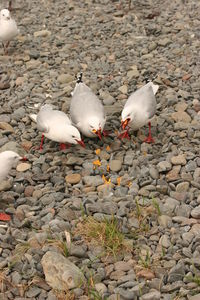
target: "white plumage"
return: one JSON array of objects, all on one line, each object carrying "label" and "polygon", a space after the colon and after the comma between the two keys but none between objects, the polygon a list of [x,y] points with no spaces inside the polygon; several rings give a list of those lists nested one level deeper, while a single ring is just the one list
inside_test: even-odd
[{"label": "white plumage", "polygon": [[79,144],[84,147],[84,143],[81,139],[80,133],[77,128],[73,126],[70,120],[67,115],[63,112],[58,110],[53,110],[51,106],[49,105],[45,105],[43,106],[42,106],[38,114],[39,115],[32,114],[30,115],[31,119],[37,123],[37,127],[40,132],[42,132],[43,135],[49,139],[62,144],[66,143],[75,144]]},{"label": "white plumage", "polygon": [[75,125],[85,136],[90,137],[94,137],[98,136],[101,140],[101,134],[104,133],[104,126],[106,121],[103,104],[101,102],[98,98],[92,91],[89,87],[82,82],[82,75],[78,80],[73,93],[70,108],[70,114],[72,121]]},{"label": "white plumage", "polygon": [[[154,84],[150,82],[145,85],[131,94],[126,103],[122,111],[121,117],[122,119],[122,126],[124,130],[127,126],[128,126],[134,130],[137,130],[142,127],[148,123],[151,130],[151,124],[149,123],[151,119],[154,115],[156,111],[156,100],[155,95],[159,87],[159,86]],[[149,143],[152,138],[150,138],[149,136],[149,140],[145,140]]]},{"label": "white plumage", "polygon": [[7,49],[9,42],[13,39],[19,34],[19,29],[18,31],[17,25],[14,19],[11,18],[10,11],[7,9],[2,9],[0,12],[0,41],[3,42],[5,53],[7,50]]},{"label": "white plumage", "polygon": [[23,159],[23,158],[19,156],[16,152],[12,151],[5,151],[0,153],[0,181],[5,180],[8,175],[11,169],[17,165],[18,161]]}]

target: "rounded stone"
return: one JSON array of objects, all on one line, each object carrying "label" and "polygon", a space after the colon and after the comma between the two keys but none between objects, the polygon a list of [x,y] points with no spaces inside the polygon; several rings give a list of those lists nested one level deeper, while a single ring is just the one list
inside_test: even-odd
[{"label": "rounded stone", "polygon": [[66,183],[75,184],[79,183],[81,180],[81,175],[77,173],[78,174],[70,174],[65,177]]},{"label": "rounded stone", "polygon": [[17,168],[16,168],[18,172],[23,172],[28,170],[32,167],[31,166],[29,163],[22,163],[18,164]]},{"label": "rounded stone", "polygon": [[122,166],[122,162],[119,160],[112,160],[109,165],[111,170],[112,171],[117,172],[121,170]]}]

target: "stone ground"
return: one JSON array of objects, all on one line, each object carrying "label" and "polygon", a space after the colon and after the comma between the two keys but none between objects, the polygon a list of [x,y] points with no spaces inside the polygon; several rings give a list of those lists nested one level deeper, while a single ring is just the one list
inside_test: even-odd
[{"label": "stone ground", "polygon": [[[19,165],[8,181],[0,183],[1,208],[12,215],[12,220],[7,227],[0,227],[0,282],[0,299],[46,299],[50,300],[61,299],[157,300],[200,299],[200,141],[199,84],[200,62],[199,58],[200,44],[200,2],[196,0],[175,0],[133,1],[129,11],[127,1],[113,1],[103,0],[69,1],[59,0],[27,1],[16,1],[17,9],[12,12],[20,28],[20,36],[12,43],[7,57],[0,48],[0,92],[1,96],[0,119],[0,151],[11,149],[27,155],[29,161],[24,165]],[[108,115],[106,127],[113,133],[102,141],[85,139],[86,149],[75,146],[61,152],[56,143],[47,140],[41,153],[36,149],[41,137],[28,115],[37,111],[40,104],[50,103],[68,113],[71,92],[75,85],[75,77],[81,70],[84,75],[84,80],[102,100]],[[151,145],[143,143],[148,127],[143,127],[136,136],[122,142],[116,138],[120,123],[120,112],[128,95],[151,78],[160,86],[157,96],[157,112],[152,124],[155,143]],[[104,249],[87,242],[76,229],[77,222],[83,222],[90,214],[97,222],[115,216],[119,223],[121,231],[131,247],[131,251],[122,251],[114,257],[102,255]],[[66,284],[73,288],[73,293],[67,293]],[[76,282],[77,277],[85,283],[83,287]],[[100,166],[92,164],[96,160],[100,160]],[[65,263],[71,273],[66,275]],[[69,249],[64,248],[66,237]],[[44,271],[49,284],[45,282]],[[65,291],[58,293],[58,288]],[[69,239],[71,233],[71,246]]]}]

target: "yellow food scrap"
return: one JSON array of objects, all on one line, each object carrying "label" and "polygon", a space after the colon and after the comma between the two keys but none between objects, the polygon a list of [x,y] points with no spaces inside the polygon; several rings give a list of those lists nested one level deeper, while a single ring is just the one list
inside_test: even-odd
[{"label": "yellow food scrap", "polygon": [[103,181],[104,179],[104,184],[110,184],[111,183],[111,179],[109,177],[108,181],[104,175],[102,177]]},{"label": "yellow food scrap", "polygon": [[100,149],[96,149],[95,151],[96,155],[100,155],[101,150]]},{"label": "yellow food scrap", "polygon": [[119,186],[121,181],[121,177],[118,177],[117,180],[118,187]]},{"label": "yellow food scrap", "polygon": [[98,160],[94,161],[93,160],[93,165],[97,166],[101,166],[101,162]]},{"label": "yellow food scrap", "polygon": [[106,147],[106,151],[110,151],[111,149],[109,145]]}]

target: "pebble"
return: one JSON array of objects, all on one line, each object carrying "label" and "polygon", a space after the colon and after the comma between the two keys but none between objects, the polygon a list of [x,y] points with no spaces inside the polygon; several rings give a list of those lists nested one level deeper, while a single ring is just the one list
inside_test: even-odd
[{"label": "pebble", "polygon": [[[1,223],[9,228],[0,227],[0,267],[4,268],[9,281],[4,282],[7,298],[19,300],[25,299],[52,300],[69,296],[62,293],[56,294],[54,288],[68,279],[72,284],[75,273],[84,285],[77,284],[70,291],[74,300],[87,300],[92,297],[112,300],[125,299],[170,300],[177,297],[188,299],[199,293],[196,283],[186,281],[187,274],[195,275],[194,266],[198,269],[200,224],[198,224],[200,199],[199,116],[199,80],[198,52],[199,44],[198,25],[199,0],[162,2],[162,7],[149,1],[148,6],[141,1],[135,10],[134,0],[129,10],[126,1],[94,1],[79,1],[80,6],[74,5],[74,1],[58,1],[56,6],[53,1],[29,1],[27,8],[13,0],[16,11],[16,20],[20,28],[20,35],[10,43],[8,56],[3,55],[3,48],[0,49],[0,88],[2,92],[0,111],[0,151],[11,150],[27,157],[29,168],[19,172],[21,162],[11,170],[7,180],[0,182],[0,212],[10,213],[11,221]],[[35,124],[29,118],[29,113],[37,113],[41,104],[47,103],[68,113],[72,92],[75,86],[76,76],[83,71],[83,80],[102,101],[106,112],[106,130],[110,131],[110,135],[99,140],[84,137],[85,149],[75,145],[61,152],[58,144],[46,139],[42,152],[35,149],[40,143],[40,135]],[[150,144],[143,142],[148,130],[148,123],[136,132],[130,131],[131,140],[117,138],[120,131],[121,110],[129,95],[149,80],[160,86],[156,95],[157,109],[152,122],[152,134],[156,143]],[[98,222],[112,221],[116,217],[117,227],[130,245],[131,251],[120,249],[116,256],[104,254],[101,236],[98,244],[92,245],[90,240],[83,237],[80,231],[75,231],[78,223],[82,223],[82,229],[88,217]],[[67,266],[72,264],[72,281],[64,267],[67,259]],[[49,272],[43,269],[44,259],[50,251],[51,255],[47,263]],[[145,258],[148,252],[147,269],[142,265],[141,256]],[[99,158],[101,165],[94,168],[93,162]],[[16,250],[21,251],[20,259],[16,262]],[[111,245],[116,245],[115,239],[111,237]],[[22,286],[28,287],[23,291],[17,288]],[[159,6],[161,13],[153,11]]]},{"label": "pebble", "polygon": [[165,248],[169,248],[171,245],[171,243],[168,236],[167,235],[163,235],[160,239],[159,241],[159,245],[160,243],[162,247],[163,246]]},{"label": "pebble", "polygon": [[20,163],[19,165],[18,163],[16,170],[19,172],[24,172],[30,169],[31,168],[31,164],[27,163]]},{"label": "pebble", "polygon": [[182,166],[186,165],[186,160],[184,155],[180,155],[176,156],[173,156],[171,159],[171,163],[174,165],[184,165]]},{"label": "pebble", "polygon": [[171,170],[171,163],[170,163],[167,161],[161,161],[163,162],[159,162],[157,166],[159,173],[164,172]]},{"label": "pebble", "polygon": [[81,175],[79,174],[70,174],[65,177],[66,182],[72,184],[76,184],[80,182],[81,180]]},{"label": "pebble", "polygon": [[141,300],[160,300],[161,294],[159,291],[152,291],[148,293],[143,295],[141,297],[140,296]]},{"label": "pebble", "polygon": [[66,285],[69,289],[72,289],[76,287],[79,287],[81,282],[82,284],[86,281],[85,280],[84,276],[78,267],[62,255],[56,252],[49,251],[44,254],[44,255],[41,261],[41,262],[44,272],[46,280],[53,289],[64,290]]},{"label": "pebble", "polygon": [[195,218],[199,219],[200,217],[200,206],[196,206],[191,212],[191,216],[194,218]]},{"label": "pebble", "polygon": [[109,165],[111,170],[111,171],[116,172],[120,171],[122,167],[122,162],[119,160],[112,160]]}]

